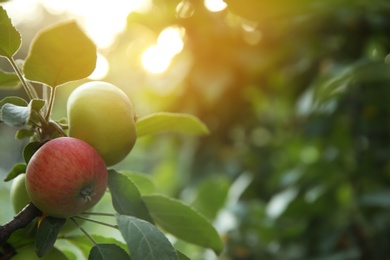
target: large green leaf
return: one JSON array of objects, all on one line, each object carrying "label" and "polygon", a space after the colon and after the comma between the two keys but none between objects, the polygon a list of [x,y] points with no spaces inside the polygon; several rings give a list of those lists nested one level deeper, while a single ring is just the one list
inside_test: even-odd
[{"label": "large green leaf", "polygon": [[20,81],[16,73],[6,72],[0,69],[0,89],[3,88],[18,88],[20,85],[21,87]]},{"label": "large green leaf", "polygon": [[146,221],[134,217],[117,214],[117,220],[119,229],[129,249],[132,260],[173,260],[178,258],[175,250],[165,235],[152,224]]},{"label": "large green leaf", "polygon": [[4,7],[0,6],[0,56],[10,58],[17,52],[21,45],[21,38],[20,34],[12,24],[10,19],[7,14],[7,12],[2,8]]},{"label": "large green leaf", "polygon": [[34,40],[31,47],[27,58],[24,64],[23,71],[27,79],[38,82],[44,83],[52,87],[55,87],[70,81],[78,80],[89,76],[95,69],[97,56],[95,44],[88,38],[75,21],[62,23],[40,32]]},{"label": "large green leaf", "polygon": [[108,186],[110,190],[112,198],[112,202],[115,210],[120,214],[134,216],[148,221],[154,223],[141,197],[141,195],[137,187],[126,175],[119,173],[114,170],[109,170]]},{"label": "large green leaf", "polygon": [[37,231],[35,241],[35,249],[38,256],[41,257],[47,253],[53,246],[62,227],[65,223],[67,219],[63,218],[45,217],[41,222]]},{"label": "large green leaf", "polygon": [[121,173],[128,177],[135,184],[142,195],[146,194],[150,194],[156,192],[156,188],[152,178],[146,174],[142,173],[126,171],[121,171]]},{"label": "large green leaf", "polygon": [[201,135],[210,133],[207,126],[196,117],[192,115],[180,113],[159,112],[140,118],[136,123],[137,135],[139,137],[147,135],[157,134],[163,132],[176,132],[195,135]]},{"label": "large green leaf", "polygon": [[109,260],[114,259],[123,260],[130,259],[130,258],[126,251],[125,251],[120,247],[115,244],[97,244],[91,249],[88,260]]},{"label": "large green leaf", "polygon": [[223,247],[221,239],[214,227],[201,215],[189,206],[176,199],[166,197],[162,195],[146,195],[142,197],[146,204],[155,222],[168,232],[179,238],[188,242],[213,249],[218,254],[221,252]]}]

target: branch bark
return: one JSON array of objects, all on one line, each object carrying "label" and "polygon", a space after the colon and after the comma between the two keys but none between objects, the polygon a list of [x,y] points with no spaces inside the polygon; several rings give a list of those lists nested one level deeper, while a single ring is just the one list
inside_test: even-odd
[{"label": "branch bark", "polygon": [[37,217],[41,217],[42,213],[36,206],[31,203],[29,203],[26,207],[21,210],[12,220],[5,224],[1,226],[0,227],[0,246],[4,245],[13,232],[14,232],[18,229],[25,227],[33,220]]}]

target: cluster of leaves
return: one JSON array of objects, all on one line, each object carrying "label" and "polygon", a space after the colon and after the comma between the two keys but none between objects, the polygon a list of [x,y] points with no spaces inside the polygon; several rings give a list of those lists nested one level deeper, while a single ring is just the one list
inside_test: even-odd
[{"label": "cluster of leaves", "polygon": [[[66,120],[56,121],[51,118],[51,112],[55,98],[56,89],[68,82],[85,78],[91,74],[96,64],[96,47],[73,20],[58,24],[40,32],[34,40],[25,60],[15,60],[14,56],[21,44],[21,35],[13,25],[5,10],[0,6],[0,55],[8,60],[14,69],[13,73],[0,70],[0,87],[23,87],[28,95],[29,101],[17,96],[9,96],[0,101],[0,122],[17,129],[16,139],[30,139],[23,151],[24,163],[18,163],[10,171],[4,181],[10,181],[18,175],[23,174],[32,155],[46,141],[61,136],[66,136],[67,127]],[[144,175],[121,172],[109,169],[109,190],[115,212],[104,213],[116,218],[116,225],[111,225],[80,216],[78,218],[89,220],[118,229],[127,245],[127,247],[116,240],[89,234],[81,225],[80,227],[86,236],[66,236],[61,238],[78,246],[89,259],[132,259],[188,259],[185,255],[176,250],[166,236],[158,227],[180,239],[200,246],[212,249],[218,254],[222,249],[222,243],[218,233],[206,218],[189,206],[180,201],[164,195],[154,193],[154,182]],[[208,133],[207,127],[195,117],[187,114],[156,113],[139,119],[136,124],[138,137],[169,131],[198,135]],[[43,256],[52,248],[66,219],[46,217],[41,220],[35,235],[35,249],[38,256]],[[18,251],[18,246],[34,242],[23,233],[16,232],[7,242]],[[36,86],[41,86],[44,93],[49,93],[47,100],[38,96]],[[69,260],[77,257],[70,252],[65,252]],[[88,239],[95,243],[91,250],[88,244]],[[71,220],[78,226],[76,217]]]},{"label": "cluster of leaves", "polygon": [[[172,110],[192,110],[212,127],[213,135],[204,139],[195,149],[191,181],[202,183],[191,191],[199,195],[196,206],[205,211],[210,202],[201,197],[213,193],[206,188],[218,179],[227,180],[227,185],[249,174],[254,180],[236,205],[221,206],[233,215],[236,222],[227,232],[228,254],[230,258],[301,259],[380,259],[389,254],[388,235],[390,231],[389,214],[389,142],[390,138],[389,75],[390,26],[388,1],[318,0],[313,1],[301,0],[290,3],[286,1],[225,1],[228,5],[224,11],[216,13],[208,12],[201,1],[174,1],[154,1],[159,7],[145,14],[129,15],[129,24],[136,23],[146,26],[157,34],[164,28],[173,24],[185,28],[188,43],[179,62],[190,56],[189,68],[180,83],[181,99],[176,98],[168,104]],[[151,12],[156,19],[147,19]],[[221,173],[216,179],[208,176]],[[221,201],[227,194],[221,192]],[[176,10],[184,11],[181,17]]]}]

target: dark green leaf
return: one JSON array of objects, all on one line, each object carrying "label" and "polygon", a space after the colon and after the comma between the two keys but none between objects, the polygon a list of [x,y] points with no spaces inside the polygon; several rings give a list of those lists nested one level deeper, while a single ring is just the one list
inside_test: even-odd
[{"label": "dark green leaf", "polygon": [[131,181],[135,184],[142,195],[154,193],[156,189],[155,185],[151,177],[150,178],[147,174],[134,172],[125,171],[121,171],[121,173],[128,177]]},{"label": "dark green leaf", "polygon": [[10,19],[7,14],[7,12],[2,8],[4,7],[0,6],[0,56],[10,58],[17,52],[21,45],[21,38],[20,34],[12,24]]},{"label": "dark green leaf", "polygon": [[123,237],[126,242],[130,252],[131,258],[134,260],[162,260],[166,259],[169,260],[178,259],[177,255],[175,250],[169,241],[162,232],[155,227],[155,226],[148,222],[134,217],[117,214],[116,218],[118,223],[119,229]]},{"label": "dark green leaf", "polygon": [[180,201],[160,195],[146,195],[142,197],[146,204],[155,222],[168,232],[179,238],[188,242],[213,249],[218,255],[221,251],[223,246],[220,236],[212,225],[201,215],[193,209]]},{"label": "dark green leaf", "polygon": [[136,123],[137,135],[139,137],[146,135],[150,135],[165,132],[175,132],[188,134],[195,135],[202,135],[210,133],[207,126],[203,123],[196,117],[192,115],[187,114],[177,113],[159,112],[144,117],[139,119]]},{"label": "dark green leaf", "polygon": [[140,192],[136,186],[126,175],[119,173],[114,170],[109,170],[108,186],[111,193],[113,205],[116,211],[120,214],[134,216],[148,221],[154,223],[144,203],[141,198]]},{"label": "dark green leaf", "polygon": [[41,257],[47,253],[53,246],[56,241],[58,234],[65,223],[67,219],[63,218],[45,217],[41,222],[39,226],[36,234],[35,243],[35,249],[38,256]]},{"label": "dark green leaf", "polygon": [[[86,259],[88,257],[90,252],[93,245],[91,241],[87,236],[83,235],[75,235],[73,236],[68,236],[66,237],[66,241],[71,243],[78,247],[82,252]],[[104,237],[99,235],[91,234],[92,237],[97,243],[102,244],[115,244],[124,250],[127,250],[127,246],[123,243],[113,238]]]},{"label": "dark green leaf", "polygon": [[82,79],[88,76],[94,71],[97,57],[95,44],[88,38],[75,21],[62,23],[49,28],[39,33],[33,42],[27,58],[24,64],[23,71],[27,79],[38,82],[44,83],[52,87],[58,86],[67,82]]},{"label": "dark green leaf", "polygon": [[7,175],[5,179],[4,180],[5,182],[9,181],[13,179],[20,174],[25,173],[26,171],[26,164],[24,163],[18,163],[13,166],[13,167]]},{"label": "dark green leaf", "polygon": [[91,250],[88,259],[91,260],[109,260],[114,259],[121,260],[130,259],[130,256],[120,247],[115,244],[96,244]]},{"label": "dark green leaf", "polygon": [[26,164],[28,164],[31,158],[36,151],[40,148],[42,144],[40,142],[36,141],[32,142],[31,142],[26,145],[23,150],[23,156]]},{"label": "dark green leaf", "polygon": [[18,88],[20,85],[21,87],[20,81],[18,77],[15,73],[6,72],[0,69],[0,89],[3,88]]}]

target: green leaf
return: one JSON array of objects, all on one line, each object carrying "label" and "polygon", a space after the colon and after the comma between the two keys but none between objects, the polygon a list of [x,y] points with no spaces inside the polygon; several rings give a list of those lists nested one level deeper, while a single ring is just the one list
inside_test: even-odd
[{"label": "green leaf", "polygon": [[114,170],[109,170],[108,181],[108,186],[111,193],[113,206],[116,211],[120,214],[134,216],[148,221],[152,223],[154,222],[150,215],[141,197],[141,195],[137,187],[126,175],[119,173]]},{"label": "green leaf", "polygon": [[175,250],[165,235],[152,224],[146,221],[134,217],[117,214],[116,216],[119,229],[129,249],[132,260],[169,260],[178,259],[177,255]]},{"label": "green leaf", "polygon": [[1,114],[1,120],[6,124],[12,127],[19,128],[23,127],[27,124],[30,117],[31,110],[29,106],[23,107],[25,106],[19,106],[7,103],[7,104],[3,105],[1,109],[2,113]]},{"label": "green leaf", "polygon": [[[87,236],[83,235],[74,235],[68,236],[67,234],[66,241],[78,247],[82,252],[86,259],[89,255],[91,250],[91,248],[93,245],[91,241]],[[93,234],[90,234],[91,236],[97,243],[102,244],[115,244],[124,250],[127,250],[127,246],[123,243],[113,238],[110,238],[97,235]]]},{"label": "green leaf", "polygon": [[91,250],[90,254],[88,258],[90,260],[106,260],[117,259],[121,260],[130,259],[130,256],[120,247],[115,244],[96,244]]},{"label": "green leaf", "polygon": [[156,223],[166,230],[166,231],[183,240],[201,246],[211,248],[218,254],[221,252],[223,247],[221,239],[214,227],[201,215],[189,206],[177,200],[160,195],[146,195],[142,197],[146,204],[152,216]]},{"label": "green leaf", "polygon": [[18,140],[23,140],[21,139],[29,138],[33,136],[35,132],[34,129],[21,129],[17,130],[17,131],[15,135],[15,138]]},{"label": "green leaf", "polygon": [[13,179],[20,174],[22,174],[26,172],[26,167],[28,166],[24,163],[18,163],[13,166],[13,167],[7,175],[4,181],[7,182]]},{"label": "green leaf", "polygon": [[35,249],[38,256],[41,257],[47,253],[53,246],[56,241],[58,234],[65,223],[67,219],[63,218],[45,217],[41,222],[37,231],[35,241]]},{"label": "green leaf", "polygon": [[31,120],[39,124],[39,120],[33,111],[39,113],[40,109],[45,105],[45,101],[40,99],[34,99],[26,106],[22,106],[16,105],[9,103],[4,104],[1,108],[1,115],[0,119],[6,124],[12,127],[21,128],[27,125],[29,122]]},{"label": "green leaf", "polygon": [[0,56],[10,58],[17,52],[21,45],[21,38],[20,34],[17,30],[12,24],[11,20],[8,16],[6,11],[4,10],[2,6],[0,6]]},{"label": "green leaf", "polygon": [[88,38],[75,21],[62,23],[49,28],[39,33],[33,42],[27,58],[24,64],[23,71],[26,78],[32,81],[41,82],[53,87],[63,84],[67,82],[82,79],[90,75],[95,69],[97,56],[95,44]]},{"label": "green leaf", "polygon": [[30,160],[33,155],[42,145],[43,144],[37,141],[34,141],[29,143],[24,147],[23,152],[23,156],[26,164],[28,164]]},{"label": "green leaf", "polygon": [[178,260],[190,260],[190,258],[185,255],[181,252],[180,251],[176,251],[178,256]]},{"label": "green leaf", "polygon": [[197,189],[197,194],[194,201],[193,200],[192,206],[203,214],[210,219],[214,219],[219,211],[225,204],[226,199],[231,185],[229,178],[220,176],[213,176],[213,177],[203,180]]},{"label": "green leaf", "polygon": [[20,81],[16,73],[8,72],[6,72],[0,69],[0,89],[5,88],[15,88],[13,89],[20,87],[21,85]]},{"label": "green leaf", "polygon": [[15,105],[22,106],[27,106],[28,104],[28,102],[24,99],[17,96],[9,96],[7,97],[6,97],[0,101],[0,108],[4,105],[8,103]]},{"label": "green leaf", "polygon": [[121,171],[120,173],[124,174],[126,176],[135,184],[142,195],[150,194],[155,192],[156,188],[152,178],[144,173],[131,172],[127,171]]},{"label": "green leaf", "polygon": [[179,113],[159,112],[141,118],[136,122],[137,136],[139,137],[147,135],[157,134],[163,132],[175,132],[196,135],[200,135],[209,134],[209,131],[206,125],[203,123],[196,117],[192,115]]}]

